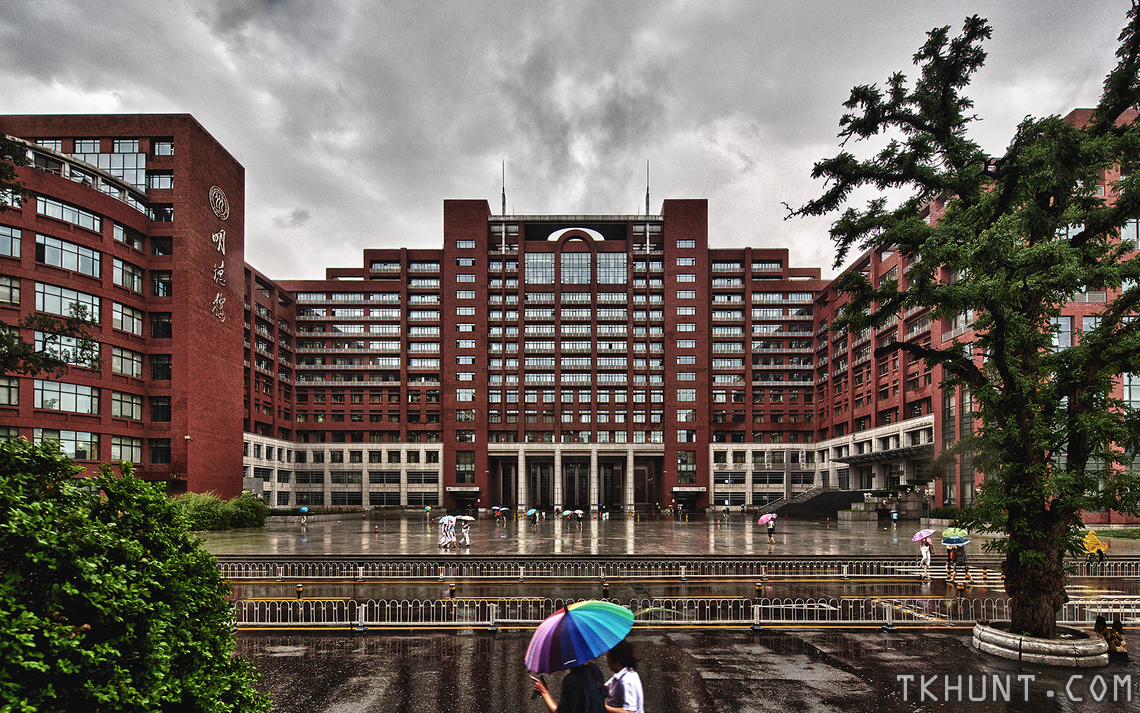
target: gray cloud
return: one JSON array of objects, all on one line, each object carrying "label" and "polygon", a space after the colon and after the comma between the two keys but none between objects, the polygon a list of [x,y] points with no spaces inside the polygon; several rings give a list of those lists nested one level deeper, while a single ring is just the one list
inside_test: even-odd
[{"label": "gray cloud", "polygon": [[303,227],[309,223],[311,215],[309,210],[302,208],[297,208],[287,214],[274,219],[274,224],[278,227],[284,229],[293,229]]},{"label": "gray cloud", "polygon": [[[834,153],[841,104],[853,84],[882,82],[895,69],[912,72],[911,57],[932,26],[958,26],[971,12],[988,16],[995,29],[987,63],[970,89],[982,118],[974,134],[990,150],[1001,150],[1021,116],[1061,113],[1096,101],[1130,2],[1071,3],[1063,0],[905,4],[876,0],[843,3],[665,0],[636,3],[584,2],[378,3],[367,0],[186,0],[156,7],[148,0],[11,0],[0,17],[0,112],[190,112],[247,167],[247,259],[267,274],[284,279],[322,276],[324,266],[357,265],[364,247],[439,247],[445,198],[485,198],[498,211],[501,162],[507,163],[508,210],[527,213],[634,213],[644,209],[646,159],[653,166],[652,209],[667,197],[708,197],[712,245],[789,247],[793,263],[827,267],[833,262],[826,221],[785,221],[781,201],[798,204],[822,188],[809,178],[812,162]],[[321,259],[311,260],[312,245],[321,245]]]}]

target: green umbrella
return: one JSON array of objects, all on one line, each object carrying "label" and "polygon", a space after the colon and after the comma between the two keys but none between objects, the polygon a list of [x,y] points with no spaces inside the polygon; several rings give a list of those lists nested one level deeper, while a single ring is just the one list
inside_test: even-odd
[{"label": "green umbrella", "polygon": [[943,538],[954,537],[966,537],[968,533],[965,529],[956,527],[950,527],[943,530],[942,533]]}]

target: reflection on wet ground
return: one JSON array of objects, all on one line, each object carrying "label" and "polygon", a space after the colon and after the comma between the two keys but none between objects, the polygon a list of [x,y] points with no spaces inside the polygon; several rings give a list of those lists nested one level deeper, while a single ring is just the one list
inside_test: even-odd
[{"label": "reflection on wet ground", "polygon": [[[969,647],[969,630],[901,631],[889,633],[876,630],[819,631],[790,629],[757,632],[722,630],[634,631],[629,638],[642,658],[638,668],[646,691],[646,711],[777,711],[781,713],[850,713],[862,711],[950,713],[965,710],[1046,713],[1069,711],[1135,711],[1140,700],[1140,674],[1135,663],[1113,664],[1095,671],[1040,667],[988,656]],[[374,711],[546,711],[541,702],[531,698],[531,680],[521,664],[531,632],[506,630],[493,635],[484,632],[328,637],[242,635],[238,652],[255,662],[262,675],[261,687],[271,692],[281,713],[362,713]],[[545,674],[556,696],[562,675]]]},{"label": "reflection on wet ground", "polygon": [[[576,523],[560,520],[540,522],[536,527],[524,519],[499,523],[484,517],[471,524],[471,547],[447,550],[462,555],[610,554],[755,556],[774,555],[875,555],[908,558],[917,556],[917,544],[910,539],[919,528],[918,522],[884,523],[851,523],[778,520],[773,544],[769,545],[765,527],[735,515],[727,521],[701,515],[688,520],[662,519],[617,519],[585,521],[580,529]],[[268,555],[385,554],[438,554],[439,528],[423,515],[412,515],[373,520],[348,515],[338,520],[312,519],[307,523],[271,521],[264,529],[201,533],[207,549],[217,555],[260,554]],[[1140,554],[1140,540],[1112,540],[1110,554]],[[973,534],[968,549],[976,554],[990,537]]]}]

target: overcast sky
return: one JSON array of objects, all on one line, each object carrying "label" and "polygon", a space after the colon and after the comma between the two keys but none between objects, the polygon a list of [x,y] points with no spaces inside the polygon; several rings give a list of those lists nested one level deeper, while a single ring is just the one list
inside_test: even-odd
[{"label": "overcast sky", "polygon": [[483,198],[499,213],[502,162],[506,162],[507,212],[522,214],[626,214],[644,212],[646,160],[651,163],[651,211],[657,214],[664,198],[708,198],[711,246],[789,247],[792,265],[817,266],[834,275],[827,221],[785,220],[781,201],[797,205],[822,190],[809,176],[814,161],[835,153],[841,104],[854,84],[881,83],[896,69],[914,75],[911,59],[930,28],[950,24],[956,32],[970,13],[986,16],[994,29],[987,62],[970,91],[980,118],[973,135],[987,150],[1001,151],[1021,117],[1066,113],[1074,107],[1094,105],[1113,59],[1129,0],[968,2],[695,0],[618,2],[282,0],[4,0],[0,20],[0,113],[190,113],[247,168],[246,260],[275,279],[321,278],[325,267],[361,265],[364,247],[441,247],[444,199]]}]

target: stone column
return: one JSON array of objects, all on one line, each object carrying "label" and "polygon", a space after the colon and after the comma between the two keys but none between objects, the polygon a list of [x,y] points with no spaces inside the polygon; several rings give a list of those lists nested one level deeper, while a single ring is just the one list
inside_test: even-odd
[{"label": "stone column", "polygon": [[517,452],[516,483],[517,500],[516,511],[524,513],[528,507],[528,474],[526,470],[526,459],[524,449],[520,447]]},{"label": "stone column", "polygon": [[600,499],[599,481],[600,477],[598,461],[598,452],[596,447],[592,447],[590,451],[589,476],[589,512],[597,512]]},{"label": "stone column", "polygon": [[562,481],[562,450],[560,446],[556,446],[554,453],[553,475],[552,490],[553,488],[552,498],[556,514],[560,516],[563,506],[564,484]]},{"label": "stone column", "polygon": [[634,508],[634,452],[632,447],[627,449],[625,480],[625,489],[624,506],[626,512],[633,512]]}]

